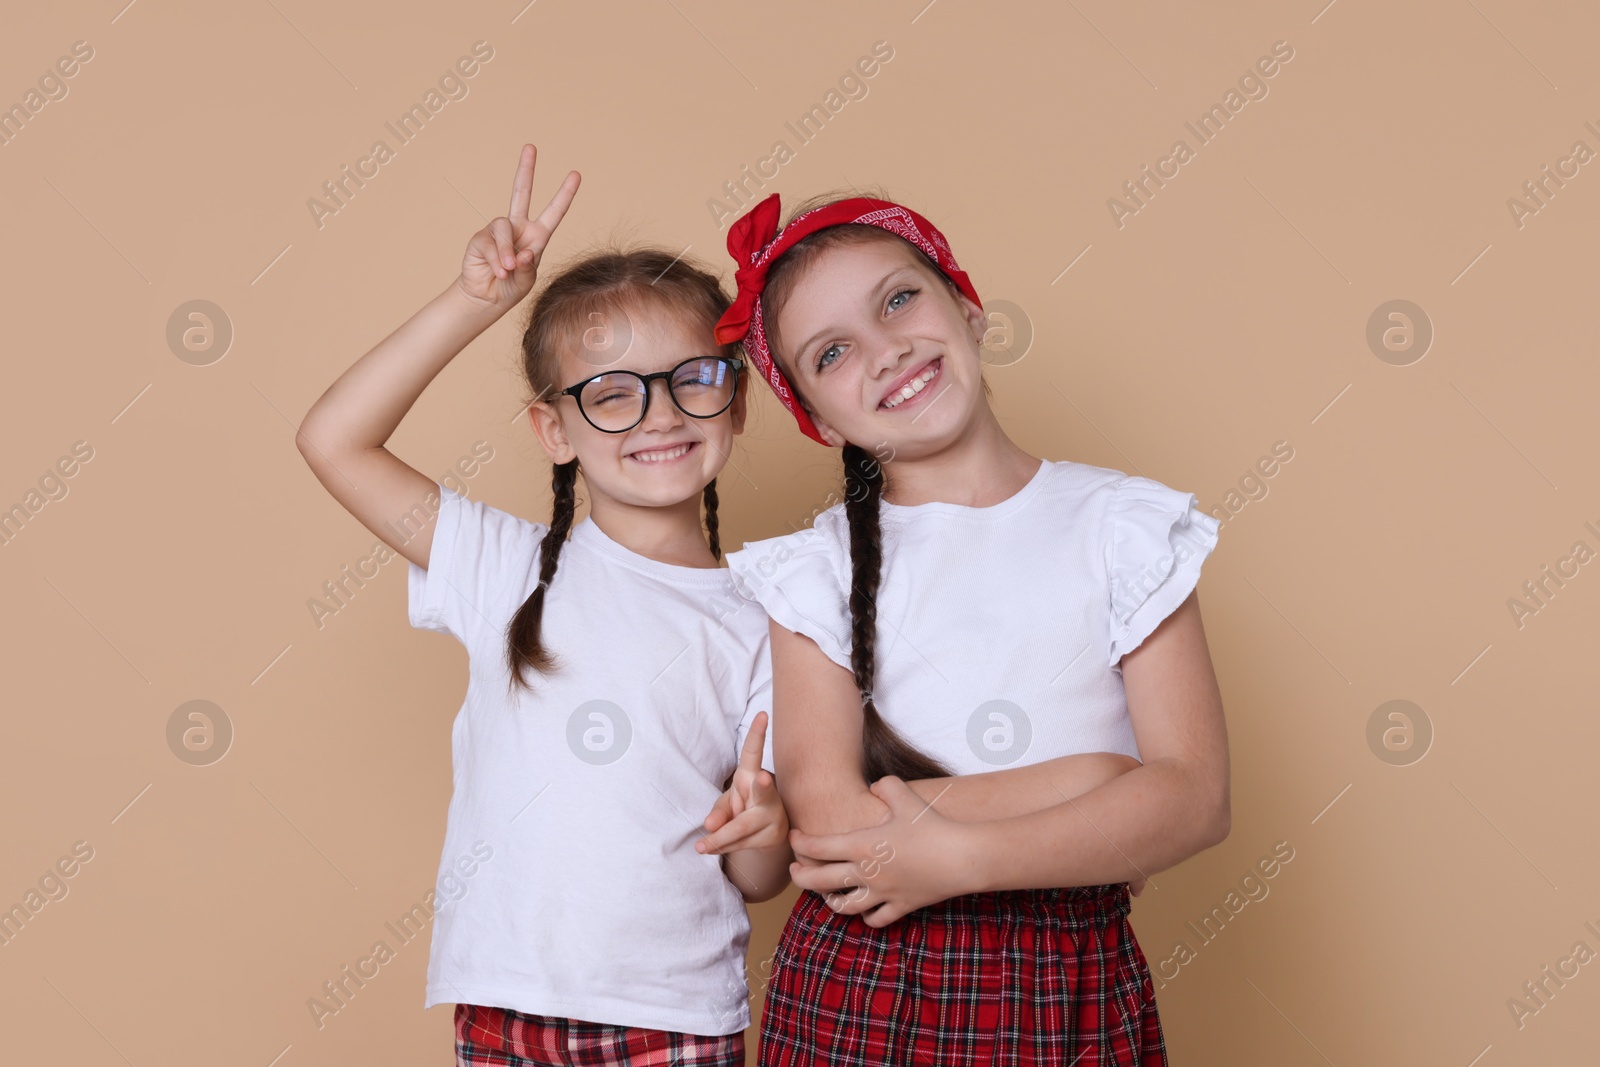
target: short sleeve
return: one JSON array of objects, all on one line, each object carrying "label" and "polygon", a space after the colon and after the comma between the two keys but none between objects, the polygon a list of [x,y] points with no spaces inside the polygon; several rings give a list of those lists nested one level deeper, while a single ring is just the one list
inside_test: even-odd
[{"label": "short sleeve", "polygon": [[792,534],[746,544],[726,557],[737,591],[747,599],[759,603],[771,619],[787,629],[811,638],[832,661],[850,670],[851,633],[847,599],[848,547],[840,545],[837,521],[831,510],[819,515],[812,526]]},{"label": "short sleeve", "polygon": [[439,483],[439,507],[426,569],[410,562],[408,569],[408,616],[412,627],[451,634],[466,644],[469,636],[496,625],[492,620],[506,616],[507,598],[526,588],[526,579],[535,562],[545,526],[527,521],[479,501],[471,500]]},{"label": "short sleeve", "polygon": [[776,774],[773,754],[772,677],[769,640],[763,635],[753,668],[752,680],[744,716],[738,728],[735,755],[741,752],[758,713],[765,711],[768,717],[762,760],[762,768]]},{"label": "short sleeve", "polygon": [[1121,658],[1138,647],[1190,594],[1197,585],[1204,560],[1216,546],[1220,524],[1216,518],[1201,511],[1194,493],[1179,491],[1141,476],[1127,476],[1114,487],[1108,510],[1106,556],[1110,598],[1109,665],[1117,667]]}]

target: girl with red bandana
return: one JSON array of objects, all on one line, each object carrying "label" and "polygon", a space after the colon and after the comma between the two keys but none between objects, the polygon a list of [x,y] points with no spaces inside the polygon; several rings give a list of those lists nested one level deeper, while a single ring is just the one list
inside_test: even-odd
[{"label": "girl with red bandana", "polygon": [[990,407],[979,358],[988,317],[943,236],[919,214],[886,200],[859,196],[804,206],[780,229],[776,194],[739,219],[728,236],[739,291],[716,336],[742,347],[810,439],[843,450],[844,501],[820,513],[810,528],[728,554],[742,593],[764,606],[771,620],[776,767],[797,860],[790,873],[803,892],[783,930],[767,992],[759,1058],[763,1067],[919,1064],[1163,1065],[1167,1060],[1149,969],[1128,922],[1131,895],[1148,877],[1224,840],[1230,827],[1226,728],[1194,590],[1220,526],[1188,493],[1104,467],[1034,457],[1009,438]]}]

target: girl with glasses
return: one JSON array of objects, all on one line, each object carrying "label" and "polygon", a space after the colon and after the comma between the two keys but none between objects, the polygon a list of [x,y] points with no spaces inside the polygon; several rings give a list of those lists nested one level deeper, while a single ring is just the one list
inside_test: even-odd
[{"label": "girl with glasses", "polygon": [[[532,523],[439,484],[392,455],[384,445],[424,388],[467,344],[530,293],[547,243],[579,188],[573,171],[538,218],[528,217],[536,151],[524,145],[509,210],[470,238],[459,278],[344,373],[309,411],[296,441],[315,475],[342,505],[407,560],[411,625],[454,635],[469,651],[468,692],[452,729],[454,779],[439,879],[424,1006],[454,1001],[458,1065],[614,1064],[741,1065],[748,1012],[746,902],[772,898],[788,884],[787,818],[775,789],[767,730],[770,672],[766,615],[739,597],[720,561],[715,482],[745,421],[744,366],[711,332],[729,301],[716,277],[666,251],[643,249],[591,253],[551,278],[532,306],[521,341],[530,426],[552,461],[553,517]],[[580,473],[590,512],[575,520]]]}]

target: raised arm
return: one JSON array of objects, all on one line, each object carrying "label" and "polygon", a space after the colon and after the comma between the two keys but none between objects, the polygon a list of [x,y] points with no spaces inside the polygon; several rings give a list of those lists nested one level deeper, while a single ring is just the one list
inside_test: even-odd
[{"label": "raised arm", "polygon": [[296,437],[297,448],[328,492],[380,539],[413,563],[427,567],[437,511],[424,502],[438,493],[435,481],[391,454],[384,445],[428,384],[475,338],[532,290],[540,256],[578,187],[578,172],[571,172],[539,218],[527,218],[537,150],[525,144],[516,173],[509,216],[495,219],[470,239],[459,278],[344,372],[306,413]]}]

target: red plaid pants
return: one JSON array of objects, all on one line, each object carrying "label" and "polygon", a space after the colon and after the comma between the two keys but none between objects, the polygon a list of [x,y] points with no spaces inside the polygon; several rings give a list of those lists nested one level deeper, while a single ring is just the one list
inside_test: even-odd
[{"label": "red plaid pants", "polygon": [[1127,919],[1131,904],[1128,884],[998,892],[957,897],[919,910],[882,929],[869,928],[858,916],[837,915],[814,891],[803,892],[789,918],[777,948],[762,1021],[758,1063],[763,1067],[926,1067],[1029,1064],[1044,1067],[1165,1067],[1167,1060],[1149,969]]},{"label": "red plaid pants", "polygon": [[723,1036],[704,1036],[522,1013],[497,1007],[458,1004],[455,1013],[457,1067],[700,1067],[743,1067],[745,1060],[743,1031]]}]

